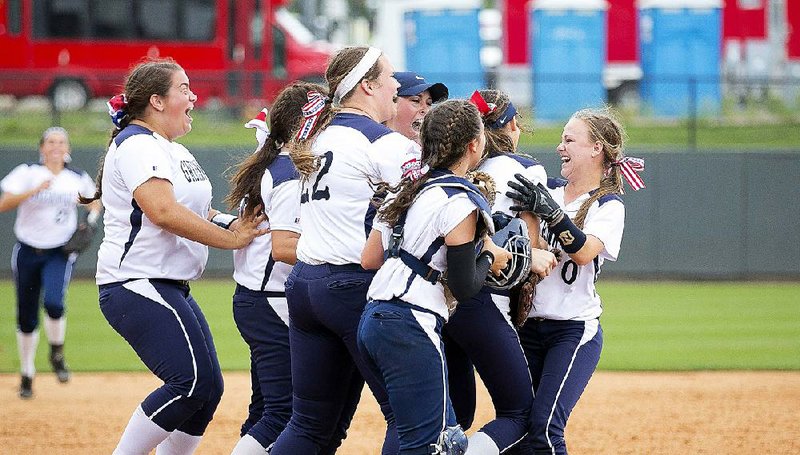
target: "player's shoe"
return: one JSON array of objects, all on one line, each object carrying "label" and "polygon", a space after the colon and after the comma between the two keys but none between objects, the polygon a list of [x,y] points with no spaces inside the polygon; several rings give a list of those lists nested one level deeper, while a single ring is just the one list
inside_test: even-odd
[{"label": "player's shoe", "polygon": [[27,376],[21,376],[21,382],[19,392],[19,397],[23,399],[29,399],[33,397],[32,384],[32,378]]},{"label": "player's shoe", "polygon": [[70,378],[70,372],[67,368],[63,352],[63,345],[51,345],[50,360],[53,370],[56,374],[59,382],[64,383],[68,382]]}]

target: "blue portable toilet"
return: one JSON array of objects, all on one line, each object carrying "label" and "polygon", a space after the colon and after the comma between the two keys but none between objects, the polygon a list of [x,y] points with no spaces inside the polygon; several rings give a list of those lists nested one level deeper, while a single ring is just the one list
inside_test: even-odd
[{"label": "blue portable toilet", "polygon": [[480,0],[425,0],[404,3],[405,49],[405,65],[407,69],[423,75],[428,82],[443,82],[449,89],[450,98],[468,98],[475,89],[485,88],[485,73],[481,63],[480,54],[482,45],[479,22]]},{"label": "blue portable toilet", "polygon": [[606,18],[607,2],[603,0],[533,0],[530,8],[534,116],[539,120],[564,122],[576,110],[588,107],[596,107],[605,103],[606,93],[603,83],[603,71],[606,61]]},{"label": "blue portable toilet", "polygon": [[722,0],[639,0],[641,66],[644,75],[640,85],[642,103],[656,115],[664,117],[687,117],[694,111],[699,114],[715,114],[720,111],[721,101],[720,75],[721,69],[721,46]]}]

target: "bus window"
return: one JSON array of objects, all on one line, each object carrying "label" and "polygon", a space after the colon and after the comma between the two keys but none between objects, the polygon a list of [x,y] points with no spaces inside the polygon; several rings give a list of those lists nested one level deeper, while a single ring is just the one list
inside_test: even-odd
[{"label": "bus window", "polygon": [[264,21],[262,15],[262,8],[260,0],[256,0],[255,7],[250,23],[250,41],[252,45],[253,53],[253,60],[261,60],[262,56]]},{"label": "bus window", "polygon": [[19,35],[21,31],[21,0],[9,0],[7,4],[8,4],[8,30],[11,35]]},{"label": "bus window", "polygon": [[132,15],[131,2],[127,0],[95,0],[94,4],[92,22],[92,38],[99,38],[113,39],[118,38],[130,38],[135,37],[134,23],[129,19]]},{"label": "bus window", "polygon": [[288,74],[287,71],[286,44],[286,39],[282,30],[276,26],[272,26],[273,44],[273,77],[280,79],[286,79]]},{"label": "bus window", "polygon": [[34,36],[38,38],[60,37],[65,38],[81,38],[87,36],[88,27],[86,11],[88,11],[88,0],[35,0],[34,5]]},{"label": "bus window", "polygon": [[182,38],[192,41],[209,41],[214,38],[216,18],[216,13],[215,0],[197,0],[193,1],[186,1],[184,7],[183,23],[184,31]]},{"label": "bus window", "polygon": [[178,38],[176,0],[142,0],[139,6],[137,23],[141,33],[140,38],[147,39],[158,39],[173,40]]}]

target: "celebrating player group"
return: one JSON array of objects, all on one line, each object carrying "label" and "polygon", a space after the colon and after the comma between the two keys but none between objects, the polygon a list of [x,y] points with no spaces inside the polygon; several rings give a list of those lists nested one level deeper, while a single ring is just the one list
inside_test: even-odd
[{"label": "celebrating player group", "polygon": [[[386,55],[373,47],[348,47],[333,56],[326,73],[327,87],[299,81],[284,88],[271,107],[245,125],[254,129],[259,147],[235,168],[226,210],[211,209],[211,183],[191,152],[175,141],[192,130],[191,112],[197,100],[185,70],[171,59],[144,60],[129,73],[123,93],[108,102],[115,126],[92,197],[83,191],[82,202],[100,200],[104,208],[104,234],[98,255],[97,276],[102,314],[163,384],[149,394],[133,412],[114,454],[193,454],[223,394],[223,377],[209,326],[189,287],[205,268],[209,246],[233,250],[236,288],[232,301],[234,320],[251,353],[252,398],[239,435],[231,438],[232,454],[310,455],[336,453],[347,433],[365,383],[374,395],[387,422],[381,454],[566,454],[564,433],[568,418],[598,364],[602,345],[601,302],[594,285],[604,261],[618,258],[624,225],[623,178],[639,190],[641,161],[623,156],[625,131],[608,108],[578,111],[568,119],[556,151],[561,161],[560,176],[549,178],[539,161],[515,153],[522,129],[521,114],[505,92],[477,88],[470,99],[448,99],[448,88],[412,72],[396,72]],[[496,418],[468,436],[476,408],[475,371],[489,390]],[[13,190],[10,177],[3,181],[3,191]],[[24,335],[32,324],[20,322]]]}]

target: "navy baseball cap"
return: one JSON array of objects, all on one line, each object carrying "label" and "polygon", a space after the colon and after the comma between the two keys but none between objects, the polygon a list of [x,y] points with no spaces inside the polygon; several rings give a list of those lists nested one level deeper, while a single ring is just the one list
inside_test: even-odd
[{"label": "navy baseball cap", "polygon": [[398,96],[414,96],[428,90],[434,103],[448,99],[449,93],[448,87],[441,83],[427,83],[423,77],[414,72],[395,72],[393,76],[401,85],[398,91]]}]

